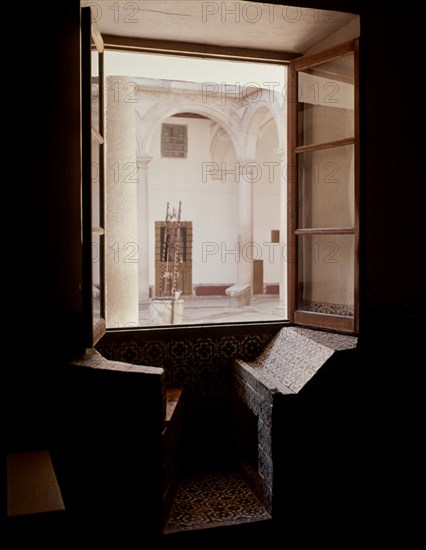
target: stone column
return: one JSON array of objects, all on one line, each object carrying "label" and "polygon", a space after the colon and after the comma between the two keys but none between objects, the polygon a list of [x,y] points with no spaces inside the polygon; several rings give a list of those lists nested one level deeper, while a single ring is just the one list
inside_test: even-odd
[{"label": "stone column", "polygon": [[237,244],[238,248],[237,279],[237,283],[227,288],[225,292],[230,298],[231,307],[242,307],[249,304],[253,293],[253,169],[256,165],[254,161],[236,162],[236,174],[238,189],[238,229]]},{"label": "stone column", "polygon": [[273,152],[279,156],[280,162],[279,172],[280,184],[280,212],[279,216],[280,222],[279,232],[280,238],[279,248],[280,268],[279,295],[279,304],[278,308],[280,313],[286,318],[288,314],[288,292],[287,288],[288,284],[288,262],[296,260],[292,257],[293,251],[288,248],[287,227],[287,153],[287,149],[278,149]]},{"label": "stone column", "polygon": [[253,186],[253,169],[255,162],[245,161],[236,164],[239,170],[238,193],[238,241],[240,249],[240,260],[237,265],[237,284],[242,285],[251,285],[251,292],[253,288]]},{"label": "stone column", "polygon": [[106,191],[105,195],[106,211],[105,233],[106,317],[107,327],[130,327],[139,325],[138,288],[138,268],[139,260],[137,220],[137,187],[138,183],[136,155],[135,104],[125,101],[128,94],[128,78],[113,76],[107,78],[106,89],[107,93],[106,102],[107,115],[106,120]]},{"label": "stone column", "polygon": [[139,253],[138,257],[139,261],[138,267],[139,287],[139,303],[146,302],[149,298],[149,221],[148,198],[148,166],[153,157],[137,157],[138,178],[137,201],[138,237]]}]

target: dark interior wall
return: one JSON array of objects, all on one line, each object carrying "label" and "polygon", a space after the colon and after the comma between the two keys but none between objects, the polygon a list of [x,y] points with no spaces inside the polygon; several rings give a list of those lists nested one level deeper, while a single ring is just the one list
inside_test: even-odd
[{"label": "dark interior wall", "polygon": [[5,155],[3,168],[13,167],[13,174],[4,185],[8,200],[3,201],[4,213],[11,220],[7,232],[8,252],[3,258],[3,271],[6,276],[5,299],[8,305],[3,318],[3,349],[0,370],[1,444],[8,448],[34,447],[46,445],[50,424],[55,422],[54,401],[58,395],[55,382],[48,376],[51,368],[61,369],[66,359],[81,348],[82,297],[80,288],[82,269],[81,247],[80,158],[80,0],[68,0],[48,9],[38,2],[29,3],[24,14],[12,9],[5,13],[5,21],[11,25],[19,23],[26,50],[19,56],[11,49],[7,55],[13,66],[10,81],[14,90],[5,106],[6,110],[14,110],[16,118],[12,132],[4,135],[8,143],[19,149],[19,157]]},{"label": "dark interior wall", "polygon": [[370,13],[362,23],[362,32],[365,37],[363,52],[363,88],[365,95],[363,106],[363,215],[363,292],[365,328],[373,332],[383,323],[388,331],[394,326],[412,330],[419,329],[424,320],[426,297],[424,250],[426,250],[426,233],[423,220],[424,174],[421,161],[422,151],[425,145],[425,135],[419,112],[419,92],[423,76],[420,67],[424,42],[420,21],[425,21],[426,9],[412,3],[399,10],[388,10],[383,14]]},{"label": "dark interior wall", "polygon": [[81,212],[80,189],[81,177],[80,154],[80,17],[79,0],[56,3],[49,18],[45,9],[39,2],[30,3],[23,18],[24,32],[28,45],[21,70],[25,70],[25,82],[29,82],[26,109],[22,106],[21,128],[28,137],[24,154],[23,179],[19,181],[17,204],[24,206],[24,212],[16,215],[25,228],[20,231],[25,248],[19,266],[24,276],[15,278],[20,287],[16,294],[18,302],[13,309],[20,327],[25,326],[25,342],[40,346],[42,341],[49,351],[65,357],[81,347],[82,296],[81,292],[82,270],[81,243]]}]

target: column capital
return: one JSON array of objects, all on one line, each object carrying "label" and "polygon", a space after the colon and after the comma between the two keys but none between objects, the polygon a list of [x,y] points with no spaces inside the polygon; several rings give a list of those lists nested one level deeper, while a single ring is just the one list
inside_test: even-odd
[{"label": "column capital", "polygon": [[257,161],[254,159],[240,159],[236,161],[236,164],[242,167],[244,167],[249,164],[257,164]]},{"label": "column capital", "polygon": [[137,156],[136,158],[137,168],[139,169],[143,168],[147,168],[149,164],[153,159],[153,157],[147,157]]},{"label": "column capital", "polygon": [[235,163],[236,169],[240,175],[245,176],[249,174],[250,174],[253,169],[253,167],[258,165],[258,163],[253,159],[245,159],[241,160],[241,159]]}]

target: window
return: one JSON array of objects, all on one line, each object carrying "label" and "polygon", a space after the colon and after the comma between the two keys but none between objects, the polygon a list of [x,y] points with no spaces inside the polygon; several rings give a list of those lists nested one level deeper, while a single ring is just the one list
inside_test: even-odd
[{"label": "window", "polygon": [[[355,15],[267,5],[268,17],[261,24],[274,23],[277,16],[283,18],[289,35],[305,36],[301,50],[281,53],[268,42],[274,34],[263,32],[270,51],[206,46],[123,37],[118,34],[105,36],[106,60],[114,55],[139,57],[153,55],[159,67],[164,59],[173,70],[185,59],[198,64],[194,72],[201,79],[188,82],[178,76],[158,86],[164,99],[169,88],[176,94],[168,111],[155,99],[155,78],[144,73],[105,72],[102,78],[103,58],[99,57],[99,90],[102,82],[106,91],[106,135],[113,137],[108,144],[105,161],[99,160],[99,172],[105,171],[106,186],[100,185],[99,215],[92,207],[92,235],[101,253],[91,257],[92,263],[101,262],[92,272],[92,280],[106,281],[108,296],[103,312],[109,328],[149,325],[149,319],[141,323],[140,308],[159,292],[171,257],[164,244],[166,239],[161,213],[169,202],[183,204],[183,223],[179,247],[179,280],[184,295],[190,298],[214,296],[228,300],[228,290],[248,287],[248,302],[234,300],[241,308],[229,322],[258,321],[259,316],[250,317],[262,300],[276,299],[275,308],[260,320],[278,320],[349,332],[358,331],[358,216],[359,176],[357,40],[306,56],[299,54],[336,32],[351,25]],[[134,144],[123,157],[122,138],[113,143],[114,133],[108,130],[108,108],[113,107],[115,120],[131,120]],[[250,76],[243,82],[210,79],[212,63],[247,66]],[[281,71],[279,83],[266,75],[258,86],[253,69],[264,65]],[[187,163],[194,162],[196,148],[204,151],[198,159],[197,190]],[[226,322],[219,314],[209,319],[200,317],[188,323]],[[245,2],[237,2],[242,19],[252,17]],[[300,33],[297,22],[320,33]],[[221,23],[229,26],[228,15],[219,13]],[[203,200],[195,206],[194,197],[202,190]],[[163,160],[170,172],[159,173]],[[260,20],[264,9],[260,3],[256,10]],[[124,117],[118,108],[120,101],[126,107]],[[107,210],[103,212],[103,193],[106,197]],[[243,25],[234,32],[243,36]]]},{"label": "window", "polygon": [[186,158],[187,156],[188,146],[187,125],[167,124],[162,123],[161,140],[161,154],[163,157],[178,158]]}]

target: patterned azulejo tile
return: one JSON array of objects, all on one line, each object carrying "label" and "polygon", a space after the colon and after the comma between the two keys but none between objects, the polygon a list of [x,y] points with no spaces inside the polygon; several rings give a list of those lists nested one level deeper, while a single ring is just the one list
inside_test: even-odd
[{"label": "patterned azulejo tile", "polygon": [[169,533],[190,530],[196,530],[219,526],[227,526],[256,521],[263,521],[271,519],[270,515],[244,480],[237,472],[226,472],[222,473],[213,473],[180,481],[177,491],[164,532]]}]

